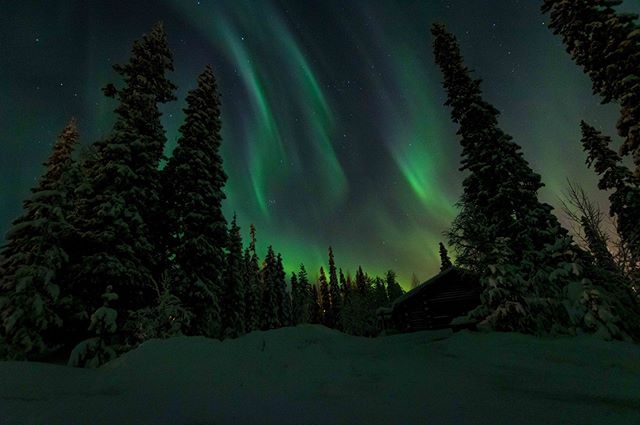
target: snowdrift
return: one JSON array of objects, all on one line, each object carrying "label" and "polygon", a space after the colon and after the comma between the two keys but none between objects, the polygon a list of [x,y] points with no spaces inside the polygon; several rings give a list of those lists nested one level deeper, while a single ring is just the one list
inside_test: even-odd
[{"label": "snowdrift", "polygon": [[429,331],[370,339],[350,336],[320,326],[306,325],[263,332],[254,332],[235,340],[217,341],[199,337],[179,337],[166,340],[152,340],[98,370],[86,370],[46,364],[19,362],[0,362],[0,424],[237,424],[440,424],[640,424],[640,346],[621,342],[604,342],[591,337],[541,339],[517,334]]}]

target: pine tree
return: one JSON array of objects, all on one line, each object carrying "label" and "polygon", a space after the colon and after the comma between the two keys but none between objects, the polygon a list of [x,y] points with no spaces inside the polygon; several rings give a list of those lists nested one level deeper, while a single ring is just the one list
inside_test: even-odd
[{"label": "pine tree", "polygon": [[255,226],[251,223],[250,230],[250,246],[245,250],[244,257],[244,279],[246,287],[245,300],[245,320],[247,332],[260,329],[262,317],[261,312],[261,304],[262,300],[261,287],[262,289],[259,261],[256,251],[256,233]]},{"label": "pine tree", "polygon": [[327,326],[331,326],[331,315],[330,311],[331,307],[330,302],[330,296],[328,284],[325,273],[323,267],[321,267],[319,277],[318,283],[320,292],[321,312],[321,323]]},{"label": "pine tree", "polygon": [[158,167],[163,155],[165,136],[160,120],[158,104],[174,100],[175,86],[166,78],[165,72],[173,70],[172,58],[162,24],[156,24],[151,31],[133,44],[132,53],[128,63],[114,66],[115,71],[123,78],[124,86],[118,90],[112,83],[104,89],[105,94],[117,100],[116,119],[111,136],[95,143],[94,154],[89,157],[85,166],[90,184],[78,191],[78,210],[75,223],[81,235],[81,257],[73,259],[71,271],[76,289],[87,306],[94,306],[104,287],[113,284],[120,296],[120,306],[124,311],[142,308],[154,300],[154,274],[158,265],[158,251],[151,229],[154,225],[159,205],[159,188]]},{"label": "pine tree", "polygon": [[630,253],[632,258],[632,264],[640,264],[640,212],[640,179],[634,176],[628,168],[622,163],[622,159],[616,152],[609,148],[612,139],[603,135],[593,127],[582,120],[581,125],[583,147],[587,154],[586,164],[593,168],[600,177],[598,187],[602,190],[612,191],[609,196],[610,204],[609,216],[617,218],[617,229],[623,244]]},{"label": "pine tree", "polygon": [[540,176],[531,170],[520,149],[497,125],[498,111],[481,98],[480,80],[471,79],[469,69],[465,66],[455,37],[446,31],[444,25],[433,25],[435,60],[442,70],[453,122],[459,123],[463,158],[461,170],[469,172],[463,182],[464,193],[459,204],[461,211],[455,220],[449,233],[450,241],[457,251],[458,262],[479,274],[483,290],[482,305],[470,314],[482,321],[481,325],[500,330],[514,330],[531,333],[545,333],[584,328],[584,301],[579,297],[573,297],[567,305],[561,302],[571,287],[586,290],[586,286],[579,286],[583,279],[581,262],[577,249],[552,212],[551,206],[538,200],[537,191],[543,186]]},{"label": "pine tree", "polygon": [[227,225],[221,206],[225,196],[223,189],[227,177],[223,169],[222,159],[219,152],[221,140],[220,111],[216,83],[212,68],[207,66],[198,78],[197,87],[188,93],[185,122],[180,129],[181,136],[171,158],[162,172],[166,218],[165,227],[167,231],[170,252],[174,260],[173,272],[178,295],[194,314],[193,326],[189,334],[216,337],[221,336],[221,302],[225,265],[224,250],[227,244]]},{"label": "pine tree", "polygon": [[618,134],[625,139],[620,150],[621,155],[631,155],[636,166],[635,176],[640,178],[640,77],[637,70],[638,61],[640,57],[640,33],[637,22],[638,14],[617,13],[614,7],[620,4],[622,0],[545,0],[542,7],[543,13],[549,13],[551,18],[549,25],[553,32],[562,36],[567,51],[593,81],[593,92],[602,96],[602,103],[617,102],[620,106],[620,117],[617,123]]},{"label": "pine tree", "polygon": [[276,262],[277,268],[277,276],[276,274],[278,294],[279,314],[279,321],[282,326],[291,326],[291,298],[286,288],[286,274],[284,270],[283,262],[281,254],[278,253]]},{"label": "pine tree", "polygon": [[262,270],[264,289],[262,300],[262,317],[261,330],[275,329],[282,326],[281,319],[282,315],[281,310],[281,304],[280,287],[278,266],[277,262],[277,258],[273,250],[272,246],[269,246]]},{"label": "pine tree", "polygon": [[385,306],[389,304],[389,298],[387,294],[387,291],[385,287],[385,281],[379,277],[374,278],[374,290],[373,301],[374,299],[373,309],[376,310],[377,308]]},{"label": "pine tree", "polygon": [[222,300],[222,311],[223,335],[226,337],[236,337],[245,333],[245,319],[246,315],[245,310],[245,282],[241,235],[235,213],[229,231],[229,235],[228,252],[226,258],[226,263],[225,282]]},{"label": "pine tree", "polygon": [[0,253],[0,358],[25,359],[37,357],[54,349],[59,341],[53,341],[51,337],[63,324],[63,319],[69,303],[69,289],[60,278],[60,272],[68,261],[68,254],[65,249],[65,240],[74,231],[67,218],[70,211],[69,198],[74,188],[69,185],[69,174],[74,164],[72,154],[78,141],[76,122],[72,119],[57,138],[50,156],[44,164],[46,170],[35,187],[31,189],[32,196],[24,202],[24,214],[14,221],[6,237],[8,242]]},{"label": "pine tree", "polygon": [[368,285],[367,278],[360,265],[357,271],[356,270],[355,283],[355,291],[363,295],[367,293]]},{"label": "pine tree", "polygon": [[302,323],[302,308],[304,304],[304,300],[301,296],[302,291],[299,286],[296,273],[292,272],[290,279],[291,291],[291,313],[292,325],[295,326]]},{"label": "pine tree", "polygon": [[337,320],[341,307],[342,302],[336,267],[335,264],[334,255],[331,247],[329,247],[329,287],[330,303],[329,316],[327,322],[329,327],[335,327],[337,324]]},{"label": "pine tree", "polygon": [[299,297],[296,303],[297,303],[299,310],[298,323],[312,323],[312,311],[316,303],[315,292],[310,284],[306,270],[303,264],[301,264],[298,275],[298,279]]},{"label": "pine tree", "polygon": [[392,303],[398,298],[404,294],[404,292],[402,288],[397,281],[395,272],[392,270],[388,270],[386,274],[386,285],[389,303]]},{"label": "pine tree", "polygon": [[310,290],[309,294],[310,316],[309,323],[318,324],[322,323],[323,318],[322,311],[320,291],[317,284],[310,284]]},{"label": "pine tree", "polygon": [[114,293],[111,286],[107,286],[105,293],[102,295],[103,305],[92,314],[89,329],[95,336],[84,341],[79,344],[73,349],[68,362],[68,366],[95,368],[100,366],[116,357],[116,352],[112,345],[112,335],[117,331],[117,311],[109,305],[118,299],[118,295]]},{"label": "pine tree", "polygon": [[441,264],[440,266],[440,270],[443,271],[449,268],[453,265],[448,255],[448,252],[446,248],[442,242],[439,242],[439,251]]}]

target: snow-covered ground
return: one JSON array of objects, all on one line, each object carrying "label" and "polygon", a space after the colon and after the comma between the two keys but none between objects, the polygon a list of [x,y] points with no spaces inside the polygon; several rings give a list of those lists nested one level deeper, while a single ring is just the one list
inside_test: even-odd
[{"label": "snow-covered ground", "polygon": [[516,334],[448,333],[443,331],[423,332],[370,339],[353,337],[319,326],[308,325],[265,332],[255,332],[238,339],[221,342],[198,337],[185,337],[151,341],[98,370],[85,370],[45,364],[17,362],[0,362],[0,424],[195,424],[368,424],[536,424],[640,424],[640,346],[621,342],[603,342],[590,337],[558,339],[540,339]]}]

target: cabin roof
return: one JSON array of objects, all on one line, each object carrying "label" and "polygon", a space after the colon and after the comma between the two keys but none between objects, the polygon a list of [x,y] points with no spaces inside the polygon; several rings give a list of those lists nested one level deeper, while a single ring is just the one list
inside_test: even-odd
[{"label": "cabin roof", "polygon": [[454,266],[451,266],[404,294],[394,300],[391,305],[391,310],[395,310],[395,308],[410,299],[429,289],[438,282],[447,277],[455,277],[462,280],[468,280],[468,277],[474,277],[467,272]]}]

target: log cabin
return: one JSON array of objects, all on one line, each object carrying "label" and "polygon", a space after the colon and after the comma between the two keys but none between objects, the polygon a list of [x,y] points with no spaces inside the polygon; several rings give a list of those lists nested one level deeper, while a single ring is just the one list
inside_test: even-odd
[{"label": "log cabin", "polygon": [[391,306],[378,309],[378,325],[381,331],[390,332],[410,332],[422,330],[448,328],[473,327],[473,323],[468,322],[451,325],[452,320],[464,315],[479,305],[481,288],[477,277],[456,267],[450,267],[391,302]]}]

